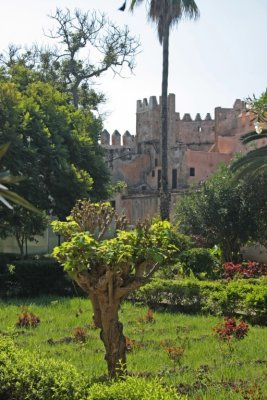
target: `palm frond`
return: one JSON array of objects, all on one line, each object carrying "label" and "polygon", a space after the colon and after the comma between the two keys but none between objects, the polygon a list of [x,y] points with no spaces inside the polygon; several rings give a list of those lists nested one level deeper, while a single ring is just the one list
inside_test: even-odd
[{"label": "palm frond", "polygon": [[[9,190],[5,185],[20,182],[26,178],[22,176],[14,176],[10,174],[10,171],[4,171],[0,173],[0,201],[4,204],[9,208],[13,208],[9,201],[19,205],[32,211],[39,213],[40,211],[34,206],[29,202],[15,192]],[[0,160],[4,156],[7,151],[9,147],[9,143],[0,146]]]},{"label": "palm frond", "polygon": [[8,149],[10,145],[10,143],[7,143],[0,146],[0,159],[4,156]]},{"label": "palm frond", "polygon": [[265,129],[263,129],[261,133],[256,133],[255,130],[245,134],[240,137],[241,142],[244,144],[250,143],[250,142],[262,139],[263,138],[267,138],[267,130]]},{"label": "palm frond", "polygon": [[4,184],[17,183],[22,181],[26,179],[25,178],[24,176],[12,176],[10,173],[10,171],[5,171],[0,173],[0,183]]},{"label": "palm frond", "polygon": [[230,167],[231,171],[235,174],[235,179],[242,179],[250,177],[254,177],[253,178],[263,171],[267,171],[267,146],[263,146],[263,147],[253,150],[248,153],[234,162]]},{"label": "palm frond", "polygon": [[[148,0],[149,5],[148,18],[157,25],[158,35],[160,43],[162,43],[163,37],[164,27],[166,23],[170,28],[177,24],[183,18],[193,19],[197,19],[200,15],[199,10],[195,1],[193,0]],[[132,10],[143,2],[143,0],[132,0],[130,6],[130,10]]]},{"label": "palm frond", "polygon": [[2,186],[0,186],[0,200],[6,205],[10,208],[13,208],[9,202],[10,201],[21,206],[30,210],[30,211],[39,212],[37,213],[41,212],[29,202],[22,197],[16,193],[7,189]]}]

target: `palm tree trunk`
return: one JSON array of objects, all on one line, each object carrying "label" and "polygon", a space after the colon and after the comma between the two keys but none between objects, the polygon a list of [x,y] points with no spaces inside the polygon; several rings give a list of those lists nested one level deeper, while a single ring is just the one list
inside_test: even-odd
[{"label": "palm tree trunk", "polygon": [[162,220],[169,220],[170,216],[170,195],[168,185],[168,80],[169,58],[169,31],[170,27],[167,21],[164,27],[163,42],[163,59],[162,82],[161,107],[161,136],[162,166],[160,202],[160,215]]}]

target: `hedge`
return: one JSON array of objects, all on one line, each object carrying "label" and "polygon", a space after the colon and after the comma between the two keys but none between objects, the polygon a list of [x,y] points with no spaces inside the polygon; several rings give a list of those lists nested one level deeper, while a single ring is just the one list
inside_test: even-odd
[{"label": "hedge", "polygon": [[249,319],[251,322],[265,324],[267,320],[267,279],[264,277],[260,279],[234,280],[229,282],[225,281],[217,281],[179,280],[171,280],[155,279],[145,286],[131,296],[131,300],[139,301],[146,304],[151,307],[156,307],[160,305],[175,307],[179,311],[190,313],[194,313],[198,312],[222,315],[234,315]]},{"label": "hedge", "polygon": [[50,258],[17,260],[5,257],[1,257],[0,270],[0,297],[18,296],[31,297],[42,295],[65,295],[74,293],[74,287],[72,282],[62,268],[55,260]]},{"label": "hedge", "polygon": [[51,359],[46,359],[38,358],[36,354],[32,354],[24,350],[17,349],[10,338],[0,338],[0,400],[42,400],[46,399],[53,400],[112,400],[116,399],[125,400],[186,400],[186,397],[177,395],[173,388],[164,388],[158,380],[148,380],[136,377],[130,377],[126,378],[122,381],[112,381],[105,383],[98,383],[91,385],[80,375],[75,367],[68,363]]}]

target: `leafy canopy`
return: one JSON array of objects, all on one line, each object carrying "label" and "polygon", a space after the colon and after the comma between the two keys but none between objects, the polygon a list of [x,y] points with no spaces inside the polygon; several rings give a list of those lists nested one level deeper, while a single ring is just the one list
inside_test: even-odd
[{"label": "leafy canopy", "polygon": [[266,230],[265,223],[267,215],[267,210],[265,198],[263,195],[266,185],[266,176],[261,175],[252,184],[242,180],[237,183],[233,178],[233,175],[227,166],[222,165],[215,174],[208,179],[199,190],[193,192],[183,197],[176,207],[176,218],[180,223],[180,227],[184,232],[201,238],[208,246],[219,245],[222,250],[224,259],[228,261],[239,256],[240,246],[250,240],[263,240],[266,236]]},{"label": "leafy canopy", "polygon": [[109,175],[102,156],[102,151],[98,143],[98,139],[102,126],[101,121],[95,117],[90,110],[76,109],[71,103],[67,94],[60,92],[49,83],[45,83],[40,80],[37,73],[19,64],[14,64],[10,68],[6,68],[4,76],[0,77],[0,144],[10,142],[10,149],[4,159],[4,167],[14,175],[23,175],[28,178],[21,183],[17,190],[19,195],[23,196],[40,208],[63,218],[68,215],[76,200],[83,197],[91,197],[97,199],[107,196],[107,185],[109,181]]}]

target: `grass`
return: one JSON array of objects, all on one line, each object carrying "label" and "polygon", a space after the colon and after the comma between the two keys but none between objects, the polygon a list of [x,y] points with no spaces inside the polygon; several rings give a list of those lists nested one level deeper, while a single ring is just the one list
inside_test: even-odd
[{"label": "grass", "polygon": [[[167,385],[172,384],[177,388],[178,392],[187,394],[189,399],[200,400],[227,399],[232,400],[247,399],[256,400],[267,399],[267,341],[266,328],[255,326],[250,328],[248,335],[244,340],[236,343],[231,351],[226,343],[221,343],[214,337],[213,328],[221,319],[211,316],[193,316],[164,312],[154,312],[152,322],[146,322],[147,308],[126,303],[121,308],[120,318],[124,325],[124,333],[129,339],[130,350],[127,356],[127,365],[129,373],[145,376],[159,376]],[[19,347],[28,349],[38,357],[50,357],[67,361],[76,366],[79,371],[91,381],[97,380],[105,375],[106,369],[104,358],[104,347],[99,338],[99,331],[95,329],[92,323],[92,309],[89,301],[85,299],[55,298],[44,297],[27,301],[16,300],[5,302],[0,302],[0,335],[6,335],[11,336]],[[20,312],[19,307],[23,304],[27,305],[29,310],[40,317],[40,325],[35,328],[17,328],[16,323]],[[78,342],[74,340],[74,329],[79,326],[86,329],[86,342]],[[170,348],[182,349],[183,354],[172,354],[175,359],[168,355]]]}]

